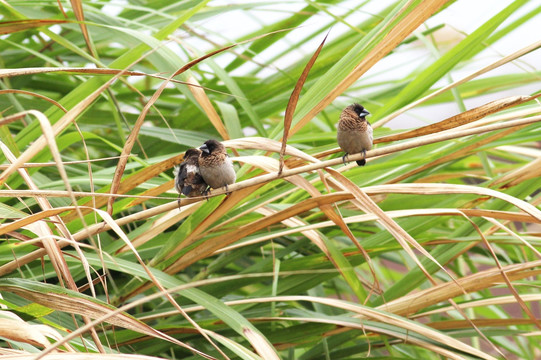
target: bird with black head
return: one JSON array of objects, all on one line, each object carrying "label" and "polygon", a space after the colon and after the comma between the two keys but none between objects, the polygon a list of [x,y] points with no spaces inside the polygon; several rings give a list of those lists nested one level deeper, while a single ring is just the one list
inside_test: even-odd
[{"label": "bird with black head", "polygon": [[225,146],[220,142],[213,139],[207,141],[199,148],[201,151],[201,155],[199,158],[199,164],[200,172],[204,181],[212,188],[216,190],[224,186],[228,192],[228,185],[233,184],[236,180],[236,175],[232,161],[228,155]]},{"label": "bird with black head", "polygon": [[[347,107],[342,111],[338,125],[337,138],[338,145],[346,154],[342,157],[344,164],[346,163],[345,159],[350,154],[363,153],[366,158],[366,151],[371,149],[373,144],[373,130],[370,124],[366,119],[366,116],[370,114],[362,105],[356,103]],[[367,163],[365,158],[355,161],[359,166],[363,166]]]}]

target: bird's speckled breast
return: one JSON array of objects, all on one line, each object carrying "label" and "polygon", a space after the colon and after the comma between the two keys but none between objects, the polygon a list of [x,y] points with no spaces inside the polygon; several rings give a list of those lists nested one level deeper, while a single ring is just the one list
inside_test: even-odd
[{"label": "bird's speckled breast", "polygon": [[200,166],[200,172],[203,177],[206,181],[208,185],[215,189],[223,187],[226,185],[234,183],[236,179],[236,174],[230,158],[227,156],[221,164],[217,164],[214,161],[211,166]]}]

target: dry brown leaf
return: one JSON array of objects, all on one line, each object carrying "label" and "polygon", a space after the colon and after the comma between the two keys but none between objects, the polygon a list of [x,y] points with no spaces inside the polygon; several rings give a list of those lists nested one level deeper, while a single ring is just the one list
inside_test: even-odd
[{"label": "dry brown leaf", "polygon": [[[422,254],[433,262],[445,272],[448,273],[439,262],[429,253],[410,235],[382,210],[377,206],[363,190],[344,176],[335,170],[328,168],[327,170],[344,188],[346,190],[352,193],[358,202],[360,208],[365,212],[374,214],[378,217],[378,221],[391,233],[410,257],[417,265],[429,280],[434,284],[436,283],[428,271],[426,270],[410,247],[410,244]],[[452,275],[448,274],[451,277],[452,279]]]},{"label": "dry brown leaf", "polygon": [[437,285],[430,288],[416,292],[386,303],[378,307],[379,309],[403,316],[408,316],[428,307],[434,305],[451,298],[462,295],[464,290],[469,293],[492,288],[491,287],[499,285],[503,280],[501,271],[505,272],[511,281],[522,279],[531,276],[535,276],[541,274],[541,270],[531,270],[537,267],[541,266],[541,259],[535,261],[505,266],[501,270],[497,268],[493,268],[460,278],[455,282],[449,282]]},{"label": "dry brown leaf", "polygon": [[289,131],[292,123],[293,117],[302,89],[310,71],[313,66],[323,47],[327,38],[328,34],[327,34],[303,70],[300,77],[297,82],[287,104],[285,112],[284,121],[284,126],[281,148],[279,153],[280,155],[280,161],[278,173],[281,173],[284,165],[284,157],[286,149],[287,141],[289,137]]},{"label": "dry brown leaf", "polygon": [[0,35],[13,33],[39,27],[46,26],[56,25],[57,24],[72,23],[72,21],[64,20],[40,19],[29,19],[27,20],[6,21],[0,22]]},{"label": "dry brown leaf", "polygon": [[[6,89],[4,90],[0,90],[0,94],[11,93],[15,93],[27,95],[37,97],[47,101],[61,109],[62,111],[67,112],[67,111],[61,104],[54,100],[46,96],[36,93],[28,91],[15,89]],[[4,120],[6,119],[2,119],[2,123]]]},{"label": "dry brown leaf", "polygon": [[187,83],[192,84],[197,86],[189,86],[189,89],[194,96],[194,97],[201,107],[216,130],[224,140],[231,139],[219,115],[213,106],[204,89],[200,85],[196,78],[190,75],[188,78]]},{"label": "dry brown leaf", "polygon": [[[437,342],[456,349],[484,359],[496,360],[496,359],[482,351],[472,347],[448,335],[436,331],[425,325],[412,322],[404,318],[395,316],[393,312],[391,312],[382,306],[378,309],[360,306],[358,304],[337,299],[326,298],[310,296],[277,296],[268,298],[248,299],[244,300],[245,303],[284,302],[282,301],[294,302],[303,301],[317,303],[355,313],[354,318],[371,319],[386,324],[402,328],[422,335]],[[368,328],[367,324],[355,324],[360,331],[364,328],[377,332],[382,332],[383,328],[380,326]],[[324,320],[328,323],[342,325],[336,319],[317,319],[314,321]],[[447,356],[452,355],[452,358],[460,359],[463,357],[455,355],[451,350]],[[298,318],[299,321],[309,321],[315,318]],[[399,336],[398,332],[392,332],[391,336]],[[353,324],[349,322],[344,326],[351,327]],[[406,337],[409,341],[414,340],[406,334]],[[295,319],[297,318],[285,317],[281,319]],[[235,302],[228,302],[229,305]]]},{"label": "dry brown leaf", "polygon": [[466,111],[436,123],[412,130],[375,139],[373,144],[396,141],[427,135],[447,130],[466,124],[476,121],[489,115],[520,104],[532,100],[534,97],[526,96],[513,96],[507,98],[496,100],[472,109]]},{"label": "dry brown leaf", "polygon": [[278,360],[280,359],[278,355],[274,349],[262,335],[248,328],[243,328],[243,333],[250,343],[261,357],[266,360]]},{"label": "dry brown leaf", "polygon": [[95,57],[96,56],[93,49],[88,30],[85,23],[85,19],[83,9],[82,0],[70,0],[74,14],[79,22],[80,28],[88,48],[90,54]]},{"label": "dry brown leaf", "polygon": [[[250,149],[263,150],[278,153],[281,151],[281,143],[275,140],[259,137],[248,137],[242,138],[229,140],[223,142],[224,146],[236,149]],[[307,161],[316,163],[320,161],[316,158],[290,145],[286,145],[285,154],[299,158]]]},{"label": "dry brown leaf", "polygon": [[[115,309],[111,306],[96,299],[92,299],[86,295],[70,292],[68,290],[64,293],[42,290],[32,290],[30,286],[26,287],[17,284],[21,279],[13,279],[17,280],[11,285],[6,282],[0,283],[0,289],[17,295],[28,300],[44,306],[54,310],[86,316],[95,319],[113,313]],[[141,333],[156,336],[156,331],[149,326],[143,323],[126,313],[119,313],[113,315],[106,320],[108,323]],[[30,285],[35,287],[35,284]]]}]

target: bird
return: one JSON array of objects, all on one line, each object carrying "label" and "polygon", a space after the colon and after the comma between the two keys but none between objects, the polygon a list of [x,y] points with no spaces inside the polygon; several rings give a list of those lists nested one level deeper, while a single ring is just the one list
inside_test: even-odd
[{"label": "bird", "polygon": [[195,197],[204,195],[205,192],[208,186],[201,175],[198,161],[201,154],[201,150],[196,148],[190,148],[185,153],[183,162],[174,168],[175,182],[175,187],[179,195],[179,208],[180,206],[180,193],[188,197]]},{"label": "bird", "polygon": [[229,157],[223,144],[213,139],[209,139],[199,148],[201,151],[201,155],[199,158],[199,168],[204,181],[213,189],[218,189],[224,186],[228,192],[228,185],[233,184],[236,180],[236,175],[232,161]]},{"label": "bird", "polygon": [[[363,153],[364,157],[366,157],[366,150],[371,150],[373,143],[373,130],[370,124],[365,117],[370,114],[363,106],[356,103],[348,106],[342,111],[338,125],[337,140],[339,147],[346,153],[342,158],[345,165],[346,163],[345,158],[350,154]],[[360,166],[364,166],[366,163],[366,159],[364,158],[355,162]]]}]

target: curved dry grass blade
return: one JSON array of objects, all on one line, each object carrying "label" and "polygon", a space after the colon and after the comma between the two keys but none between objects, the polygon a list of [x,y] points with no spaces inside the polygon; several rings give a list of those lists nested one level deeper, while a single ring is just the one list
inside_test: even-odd
[{"label": "curved dry grass blade", "polygon": [[355,184],[334,169],[328,168],[327,171],[343,186],[344,190],[351,192],[358,202],[358,206],[365,212],[375,214],[378,218],[379,222],[391,233],[410,257],[417,265],[429,280],[432,284],[436,284],[430,273],[426,270],[410,247],[412,246],[429,259],[452,278],[454,277],[447,272],[443,266],[429,253],[410,235],[382,210],[375,203],[366,193]]},{"label": "curved dry grass blade", "polygon": [[447,195],[452,194],[472,194],[497,198],[512,204],[523,211],[527,213],[538,220],[541,220],[541,211],[534,206],[524,201],[504,193],[494,190],[475,186],[451,184],[423,184],[419,183],[413,184],[403,183],[405,184],[393,184],[365,187],[364,191],[370,194],[399,193],[402,194],[421,194],[428,195],[443,194]]},{"label": "curved dry grass blade", "polygon": [[[17,295],[23,298],[57,311],[77,314],[95,319],[110,313],[116,308],[98,299],[70,290],[64,289],[54,285],[40,283],[23,279],[0,279],[0,289]],[[155,336],[155,330],[126,313],[120,313],[106,319],[108,323],[148,335]]]},{"label": "curved dry grass blade", "polygon": [[4,90],[0,90],[0,94],[9,93],[15,93],[27,95],[37,97],[47,101],[61,109],[63,112],[67,112],[67,108],[66,110],[61,104],[50,98],[46,96],[36,93],[28,91],[23,90],[11,89],[8,89]]},{"label": "curved dry grass blade", "polygon": [[82,1],[80,0],[70,0],[72,7],[73,12],[76,18],[79,22],[80,28],[88,48],[90,54],[95,57],[96,55],[92,45],[86,24],[84,23],[85,19],[83,10]]},{"label": "curved dry grass blade", "polygon": [[392,28],[382,41],[380,41],[354,69],[350,74],[346,77],[294,126],[290,134],[294,134],[303,127],[313,118],[339,96],[345,92],[348,88],[373,66],[389,53],[397,47],[403,40],[420,26],[444,5],[450,0],[424,0],[417,5],[418,11],[412,11],[405,16],[402,20]]},{"label": "curved dry grass blade", "polygon": [[6,319],[2,318],[0,322],[0,336],[9,340],[27,343],[34,346],[43,347],[50,345],[50,343],[46,336],[41,332],[39,327],[42,326],[47,327],[44,325],[32,325],[28,324],[22,320]]},{"label": "curved dry grass blade", "polygon": [[[541,330],[541,324],[536,318],[536,317],[531,310],[522,299],[521,297],[514,287],[507,275],[503,269],[499,260],[493,248],[487,240],[485,236],[481,236],[483,242],[488,249],[492,256],[495,262],[497,267],[501,272],[502,277],[507,285],[508,289],[516,300],[522,310],[525,312],[532,322],[534,324]],[[480,230],[478,232],[482,234]]]},{"label": "curved dry grass blade", "polygon": [[492,183],[494,185],[499,185],[504,188],[508,187],[512,187],[517,185],[529,179],[537,177],[541,177],[541,157],[526,164],[525,165],[506,174]]},{"label": "curved dry grass blade", "polygon": [[128,329],[154,337],[160,338],[186,348],[209,359],[213,358],[167,335],[160,332],[138,320],[125,312],[126,305],[122,308],[116,308],[102,301],[77,292],[60,288],[54,285],[47,284],[21,279],[0,279],[0,289],[13,293],[26,299],[58,311],[67,312],[90,317],[96,319],[86,325],[77,329],[61,340],[49,346],[42,352],[38,355],[34,354],[34,359],[40,358],[72,339],[98,324],[104,321]]},{"label": "curved dry grass blade", "polygon": [[[512,304],[516,303],[516,299],[511,295],[506,296],[494,297],[484,299],[474,300],[463,303],[457,305],[463,309],[479,307],[486,307],[496,305]],[[454,310],[452,307],[448,306],[446,307],[442,307],[437,309],[415,314],[408,317],[413,319],[443,313]],[[523,301],[528,302],[537,302],[541,301],[541,294],[522,294],[521,296]]]},{"label": "curved dry grass blade", "polygon": [[289,131],[292,123],[293,117],[298,101],[301,92],[308,75],[324,45],[327,38],[329,34],[327,34],[303,70],[302,74],[298,80],[290,97],[285,111],[284,120],[284,128],[281,147],[280,152],[280,161],[278,173],[280,174],[282,172],[284,164],[284,156],[286,149],[287,141],[289,137]]},{"label": "curved dry grass blade", "polygon": [[496,100],[472,109],[466,111],[439,122],[409,131],[397,134],[382,137],[374,140],[374,144],[402,140],[431,134],[447,130],[466,124],[476,121],[489,115],[495,113],[513,106],[519,105],[525,102],[535,99],[535,97],[527,96],[513,96],[507,98]]},{"label": "curved dry grass blade", "polygon": [[190,75],[186,83],[196,85],[194,86],[189,86],[189,89],[194,96],[196,100],[203,109],[203,110],[214,127],[218,132],[222,138],[222,139],[226,140],[231,139],[224,124],[219,115],[213,106],[210,100],[206,94],[204,90],[200,85],[196,78]]},{"label": "curved dry grass blade", "polygon": [[[255,303],[293,301],[293,302],[302,301],[312,302],[356,313],[355,318],[368,319],[372,319],[379,322],[399,327],[417,333],[435,341],[484,359],[497,360],[482,351],[474,348],[445,334],[435,331],[426,325],[420,324],[404,318],[384,308],[379,309],[375,309],[363,306],[342,300],[310,296],[297,296],[280,296],[265,298],[249,299],[242,301],[245,303]],[[367,328],[365,324],[361,324],[355,323],[357,329]],[[381,328],[376,329],[371,328],[369,329],[380,333]],[[335,323],[335,319],[327,319],[331,323]],[[310,319],[301,318],[309,321]],[[448,353],[454,354],[452,351]],[[460,359],[463,357],[455,357]]]},{"label": "curved dry grass blade", "polygon": [[510,265],[502,267],[502,269],[494,268],[489,269],[457,279],[456,283],[452,281],[434,286],[402,297],[391,301],[379,306],[378,309],[386,311],[403,316],[408,316],[428,307],[451,298],[462,295],[464,290],[469,293],[491,288],[493,286],[500,285],[504,280],[501,272],[505,272],[510,280],[517,280],[541,274],[541,270],[531,270],[537,267],[541,266],[541,260],[535,261]]},{"label": "curved dry grass blade", "polygon": [[250,343],[255,349],[259,355],[261,355],[263,359],[267,360],[280,360],[279,356],[275,351],[263,337],[259,333],[255,332],[248,328],[244,328],[243,333]]},{"label": "curved dry grass blade", "polygon": [[[223,142],[224,146],[236,149],[251,149],[262,150],[279,153],[281,150],[282,144],[275,140],[266,138],[258,137],[249,137],[243,138],[229,140]],[[304,160],[315,163],[320,162],[318,159],[290,145],[286,145],[285,152],[284,154],[297,157]]]},{"label": "curved dry grass blade", "polygon": [[0,22],[0,35],[4,35],[39,27],[46,26],[68,23],[72,23],[74,21],[66,20],[40,19],[30,19],[26,20],[6,21]]}]

